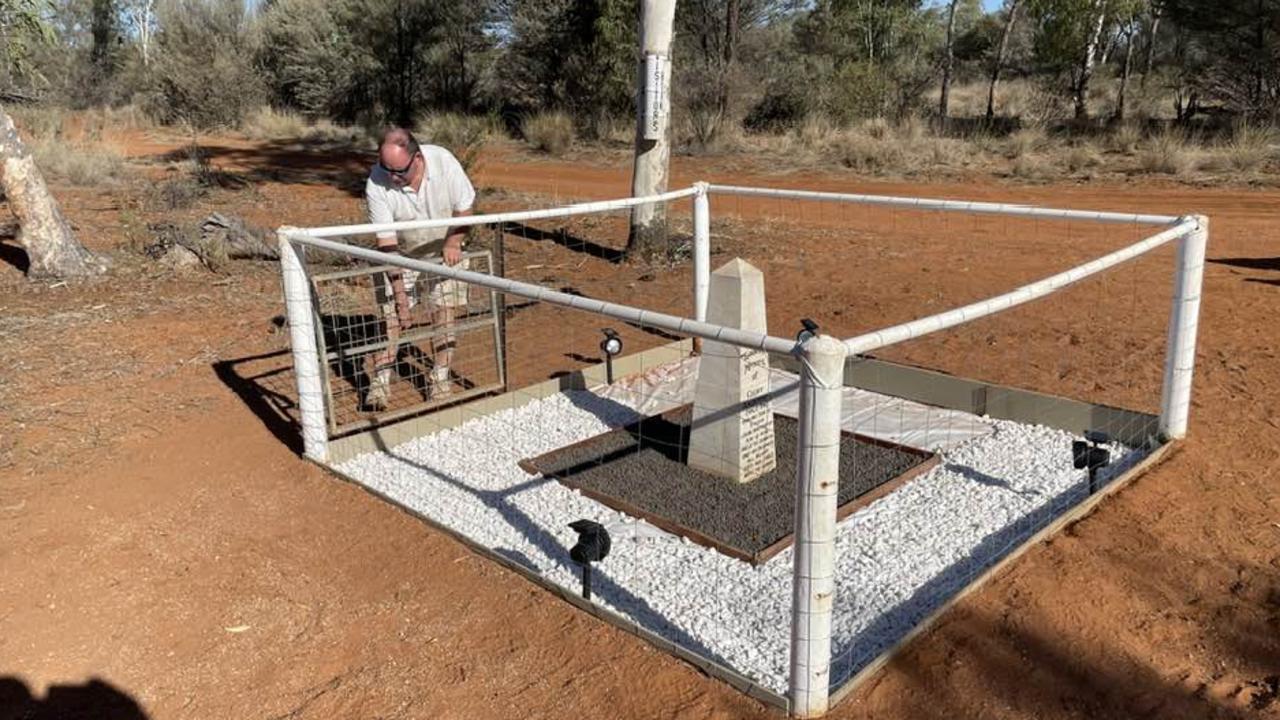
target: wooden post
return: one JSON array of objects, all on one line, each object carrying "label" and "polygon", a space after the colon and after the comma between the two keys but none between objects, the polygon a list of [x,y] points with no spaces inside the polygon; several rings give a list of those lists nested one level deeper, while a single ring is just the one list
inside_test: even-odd
[{"label": "wooden post", "polygon": [[[665,192],[668,186],[670,143],[670,84],[672,71],[671,52],[676,0],[641,0],[641,55],[638,62],[636,103],[637,107],[637,127],[632,189],[632,197],[648,196]],[[652,255],[667,242],[666,207],[660,203],[638,205],[633,209],[627,250],[629,254]]]}]

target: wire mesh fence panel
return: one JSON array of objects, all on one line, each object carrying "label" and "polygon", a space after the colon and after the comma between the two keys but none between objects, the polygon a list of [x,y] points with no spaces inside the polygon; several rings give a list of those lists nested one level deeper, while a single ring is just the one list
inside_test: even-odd
[{"label": "wire mesh fence panel", "polygon": [[[390,266],[369,266],[311,275],[330,430],[335,435],[505,389],[505,377],[496,294],[485,288]],[[465,253],[459,266],[491,275],[493,259],[488,250]],[[399,273],[405,294],[399,310],[392,278]]]},{"label": "wire mesh fence panel", "polygon": [[[846,392],[859,395],[858,409],[846,420],[870,436],[893,437],[938,453],[938,465],[843,523],[839,529],[832,681],[837,687],[901,640],[924,619],[1043,528],[1141,460],[1160,443],[1160,409],[1175,251],[1163,247],[1028,304],[852,358],[846,370]],[[1078,445],[1091,435],[1110,461],[1094,473],[1078,464]],[[1133,238],[1126,238],[1105,248],[1111,251]]]}]

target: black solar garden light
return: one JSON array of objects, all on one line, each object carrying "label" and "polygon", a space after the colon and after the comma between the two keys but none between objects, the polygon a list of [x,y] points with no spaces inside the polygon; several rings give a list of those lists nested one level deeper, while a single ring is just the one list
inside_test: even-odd
[{"label": "black solar garden light", "polygon": [[569,524],[569,527],[579,534],[578,541],[570,550],[570,559],[582,566],[582,594],[584,599],[591,600],[591,563],[601,561],[607,557],[611,548],[611,537],[604,526],[591,520],[581,519]]},{"label": "black solar garden light", "polygon": [[613,369],[613,357],[621,353],[623,348],[623,343],[616,330],[612,328],[603,328],[601,331],[605,336],[600,345],[600,349],[605,355],[607,378],[608,384],[612,384],[614,380]]},{"label": "black solar garden light", "polygon": [[1073,464],[1076,469],[1088,469],[1089,485],[1089,493],[1093,494],[1097,488],[1096,476],[1097,470],[1110,464],[1110,451],[1102,446],[1110,443],[1111,439],[1107,433],[1096,431],[1086,431],[1084,435],[1086,439],[1074,441],[1072,445]]}]

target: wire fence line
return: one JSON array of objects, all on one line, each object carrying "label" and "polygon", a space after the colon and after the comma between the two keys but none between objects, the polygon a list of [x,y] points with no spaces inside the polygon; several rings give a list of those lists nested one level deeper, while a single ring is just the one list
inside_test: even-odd
[{"label": "wire fence line", "polygon": [[[418,221],[311,228],[281,227],[282,238],[342,254],[472,283],[498,291],[703,338],[770,352],[795,352],[796,342],[762,333],[751,333],[620,304],[585,300],[579,297],[435,263],[421,263],[393,254],[322,240],[329,238],[375,233],[456,226],[460,227],[597,213],[709,194],[741,195],[897,206],[918,210],[927,209],[1113,223],[1174,225],[1126,248],[1005,293],[945,312],[845,339],[850,354],[866,353],[1038,299],[1064,287],[1111,268],[1190,233],[1198,227],[1199,220],[1185,216],[1146,215],[1043,208],[1021,205],[802,191],[699,183],[689,188],[642,198],[629,198],[580,204],[558,208]],[[705,296],[697,300],[698,311],[705,311]],[[710,256],[700,246],[694,252],[700,258]],[[708,244],[710,239],[694,238]]]}]

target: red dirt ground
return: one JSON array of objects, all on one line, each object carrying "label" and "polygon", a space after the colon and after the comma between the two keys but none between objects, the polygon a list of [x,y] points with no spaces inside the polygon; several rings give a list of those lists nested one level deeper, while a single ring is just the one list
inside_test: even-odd
[{"label": "red dirt ground", "polygon": [[[97,678],[132,698],[150,718],[774,717],[778,714],[638,640],[586,616],[369,495],[300,460],[290,428],[269,414],[248,375],[286,365],[275,268],[247,263],[226,275],[178,275],[121,250],[111,281],[81,286],[30,285],[10,266],[0,266],[0,674],[0,719],[23,716],[13,692],[44,693]],[[836,718],[1231,718],[1280,716],[1280,420],[1273,402],[1280,380],[1273,337],[1280,300],[1280,192],[1143,185],[1020,187],[984,182],[914,186],[864,182],[844,176],[761,176],[680,158],[673,185],[696,179],[1209,215],[1213,224],[1190,438],[1170,459],[968,598],[831,715]],[[1101,251],[1089,235],[1052,236],[1054,253],[1020,254],[974,228],[946,226],[952,236],[901,226],[893,215],[807,217],[808,230],[797,231],[795,210],[745,202],[717,207],[742,223],[724,226],[724,243],[767,268],[774,330],[819,305],[832,310],[823,325],[841,335],[980,297]],[[288,147],[217,138],[212,148],[215,165],[251,179],[251,189],[217,193],[199,207],[170,215],[190,219],[217,208],[262,224],[348,222],[358,217],[359,157],[310,154]],[[903,348],[899,356],[980,376],[987,370],[1024,385],[1058,386],[1149,350],[1090,335],[1042,350],[1000,347],[1002,335],[1044,317],[1038,312],[949,341]],[[498,154],[477,173],[479,184],[544,195],[539,202],[626,194],[626,169],[520,161]],[[56,188],[82,237],[96,249],[136,246],[157,217],[119,189]],[[645,284],[645,269],[594,261],[570,268],[565,250],[545,249],[529,255],[589,292],[631,272],[623,291],[653,299],[688,285],[677,271]],[[1135,384],[1083,383],[1064,394],[1098,394],[1148,405],[1159,377]],[[1122,274],[1106,296],[1117,308],[1148,281]],[[133,140],[127,147],[141,161],[175,150],[173,142]],[[1130,321],[1147,335],[1163,327],[1163,300]],[[840,227],[851,222],[877,242],[850,250]],[[826,273],[810,288],[799,279],[816,268]],[[10,242],[0,258],[22,263]],[[1102,309],[1103,326],[1125,318]]]}]

